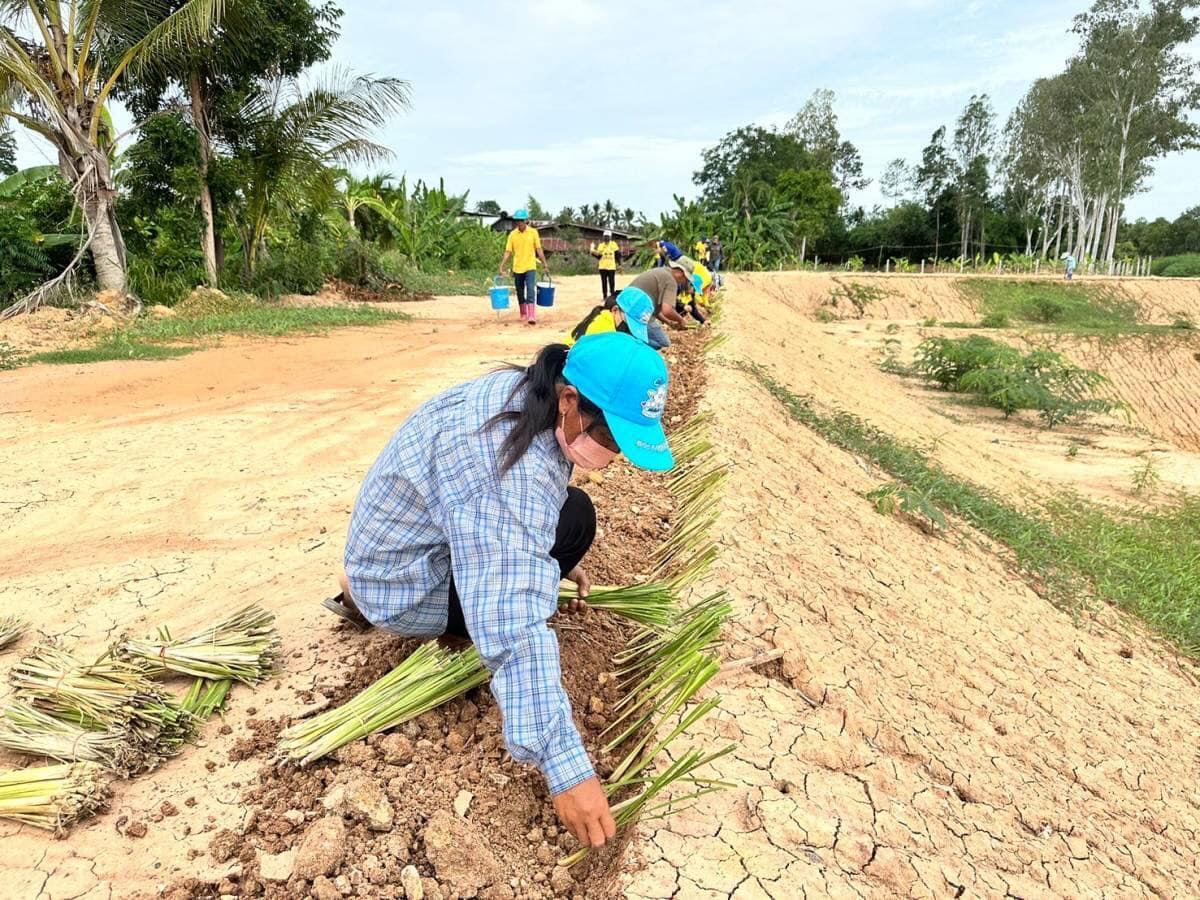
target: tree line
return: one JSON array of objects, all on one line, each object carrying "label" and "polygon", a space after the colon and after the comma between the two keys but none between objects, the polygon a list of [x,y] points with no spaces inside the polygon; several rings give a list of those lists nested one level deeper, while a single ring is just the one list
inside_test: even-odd
[{"label": "tree line", "polygon": [[1174,253],[1200,252],[1189,225],[1195,213],[1185,213],[1177,224],[1135,225],[1124,220],[1125,203],[1144,188],[1156,161],[1168,154],[1200,146],[1200,128],[1188,118],[1200,105],[1197,63],[1187,50],[1200,29],[1195,0],[1100,0],[1074,19],[1070,32],[1079,45],[1060,74],[1035,81],[1002,126],[987,94],[972,95],[954,122],[936,129],[916,160],[893,159],[878,184],[889,205],[868,210],[849,206],[849,189],[865,187],[859,151],[840,134],[831,91],[818,91],[783,129],[749,125],[736,130],[703,154],[703,166],[693,177],[701,196],[691,204],[679,199],[657,226],[690,240],[701,233],[723,231],[730,262],[736,265],[793,265],[816,257],[859,265],[953,258],[977,262],[998,254],[1047,259],[1066,253],[1099,265],[1169,246]]}]

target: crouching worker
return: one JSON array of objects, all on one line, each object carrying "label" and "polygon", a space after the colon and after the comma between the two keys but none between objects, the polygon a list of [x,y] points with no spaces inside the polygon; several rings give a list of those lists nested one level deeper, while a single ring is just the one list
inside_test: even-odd
[{"label": "crouching worker", "polygon": [[610,293],[602,304],[596,307],[570,331],[565,340],[567,346],[573,346],[576,341],[585,336],[616,331],[632,335],[643,343],[649,343],[648,326],[654,314],[654,305],[647,293],[631,285],[618,294]]},{"label": "crouching worker", "polygon": [[567,485],[574,467],[603,468],[622,452],[635,467],[664,471],[674,464],[661,424],[668,386],[667,368],[658,354],[629,335],[612,333],[583,337],[570,350],[562,344],[546,345],[528,368],[511,367],[454,387],[420,406],[395,433],[368,474],[354,507],[344,559],[343,595],[325,603],[344,617],[404,636],[460,635],[472,639],[492,676],[491,689],[502,714],[505,741],[514,760],[537,765],[546,779],[559,821],[585,845],[601,846],[616,833],[608,802],[573,721],[571,705],[562,685],[558,637],[546,622],[557,610],[560,579],[574,580],[585,597],[590,583],[580,564],[595,537],[596,513],[587,493]]}]

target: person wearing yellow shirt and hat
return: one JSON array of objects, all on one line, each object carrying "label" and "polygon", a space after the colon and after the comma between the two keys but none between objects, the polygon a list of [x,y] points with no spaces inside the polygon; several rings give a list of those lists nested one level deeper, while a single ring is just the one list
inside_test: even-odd
[{"label": "person wearing yellow shirt and hat", "polygon": [[537,263],[540,259],[548,274],[548,266],[537,230],[528,224],[529,214],[523,207],[512,214],[517,226],[508,235],[504,254],[498,273],[503,276],[511,257],[513,272],[521,319],[531,326],[536,324],[536,299]]},{"label": "person wearing yellow shirt and hat", "polygon": [[602,299],[615,292],[615,278],[618,265],[620,261],[620,247],[613,239],[612,230],[604,230],[603,239],[599,245],[592,243],[590,250],[591,254],[598,259],[598,268],[602,284]]},{"label": "person wearing yellow shirt and hat", "polygon": [[602,305],[597,306],[567,334],[563,342],[569,347],[584,336],[618,331],[630,334],[643,343],[649,344],[648,328],[655,312],[653,301],[643,290],[631,286],[618,293],[612,293],[608,295]]}]

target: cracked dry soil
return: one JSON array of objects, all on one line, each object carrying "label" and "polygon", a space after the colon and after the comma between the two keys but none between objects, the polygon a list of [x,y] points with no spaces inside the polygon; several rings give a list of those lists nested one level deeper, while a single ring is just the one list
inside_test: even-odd
[{"label": "cracked dry soil", "polygon": [[[1195,783],[1200,712],[1195,669],[1124,617],[1104,609],[1075,621],[1037,595],[960,522],[948,538],[932,537],[906,522],[877,515],[863,495],[887,479],[790,420],[776,401],[743,372],[718,360],[710,364],[705,405],[714,415],[713,442],[725,449],[733,471],[724,493],[718,531],[723,550],[709,581],[728,590],[735,605],[727,655],[740,659],[773,647],[784,655],[761,669],[729,672],[716,683],[723,707],[706,721],[712,742],[735,739],[739,749],[718,763],[724,778],[741,784],[644,833],[642,870],[627,874],[623,888],[630,897],[1005,897],[1198,896],[1200,877],[1194,854],[1200,823]],[[902,389],[799,310],[780,306],[742,282],[727,307],[725,357],[760,361],[795,392],[883,421],[910,411]],[[999,479],[1032,481],[1041,475],[1026,458],[1024,471],[995,456]],[[926,412],[904,422],[919,437],[946,430],[946,423]],[[788,355],[762,350],[783,341]]]}]

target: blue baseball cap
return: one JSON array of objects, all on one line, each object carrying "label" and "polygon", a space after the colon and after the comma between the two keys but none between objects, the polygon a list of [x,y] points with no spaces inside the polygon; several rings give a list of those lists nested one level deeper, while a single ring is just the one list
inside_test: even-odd
[{"label": "blue baseball cap", "polygon": [[653,316],[655,309],[653,301],[646,292],[638,288],[631,286],[621,291],[617,296],[616,303],[625,315],[629,330],[633,337],[644,343],[648,343],[648,324]]},{"label": "blue baseball cap", "polygon": [[661,356],[647,345],[627,334],[610,332],[581,337],[569,351],[563,373],[563,378],[603,411],[606,422],[620,450],[633,465],[651,471],[665,471],[673,468],[674,462],[661,422],[665,408],[669,378],[666,365]]},{"label": "blue baseball cap", "polygon": [[519,221],[524,220],[528,220],[529,216],[528,209],[522,208],[516,210],[513,215],[513,219]]}]

